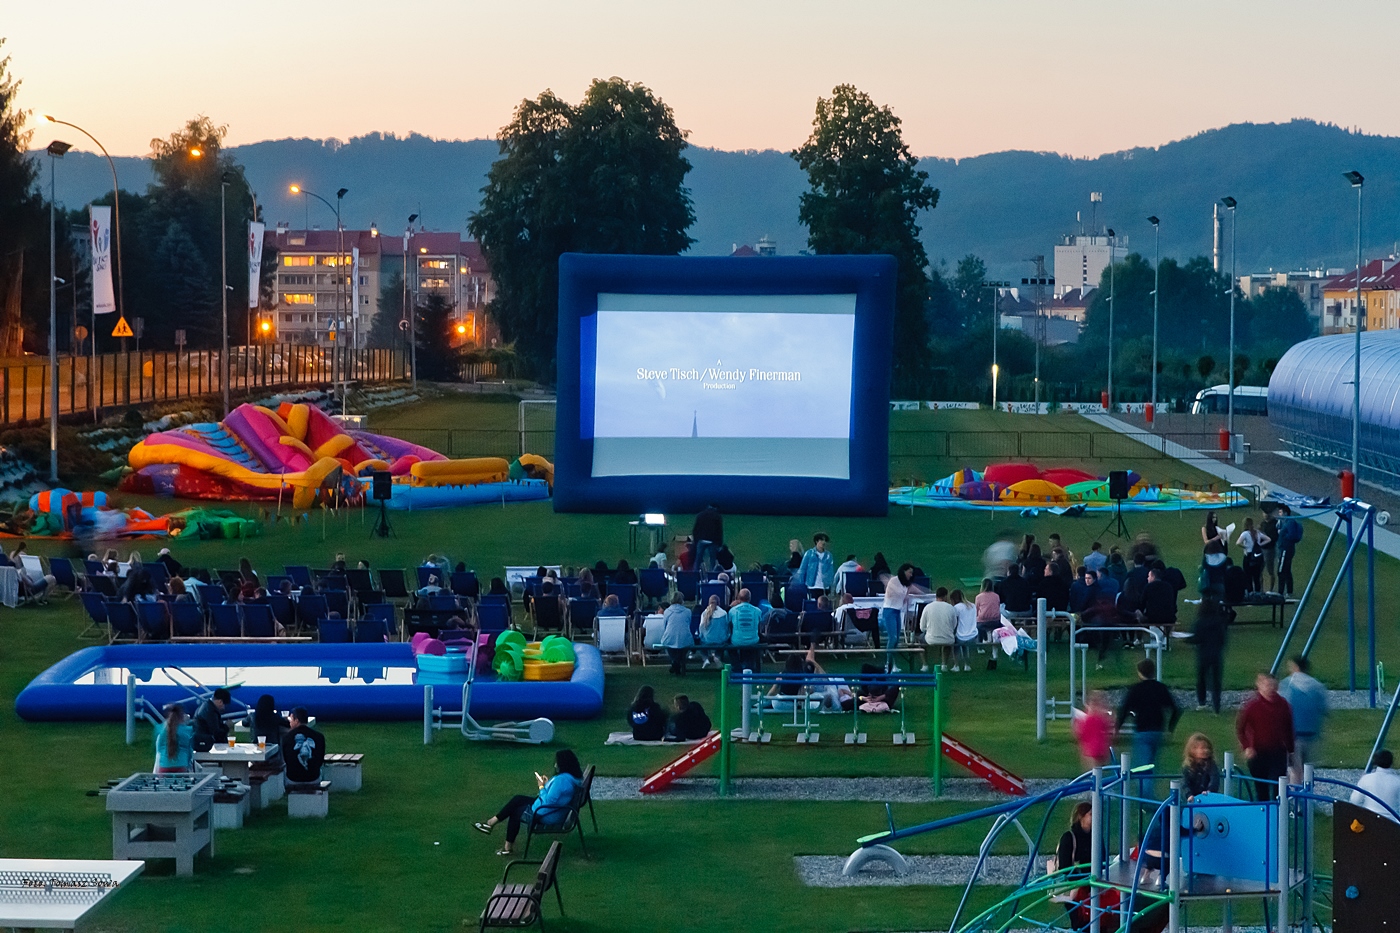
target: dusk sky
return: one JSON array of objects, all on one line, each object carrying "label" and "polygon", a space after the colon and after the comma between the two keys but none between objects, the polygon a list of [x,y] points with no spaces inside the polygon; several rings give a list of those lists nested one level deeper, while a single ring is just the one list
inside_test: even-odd
[{"label": "dusk sky", "polygon": [[[290,136],[347,138],[375,131],[463,140],[494,135],[521,99],[547,88],[576,101],[591,78],[617,75],[646,84],[671,105],[696,146],[792,149],[808,134],[815,99],[843,81],[857,84],[904,119],[906,139],[916,154],[959,157],[1012,148],[1057,151],[1081,156],[1162,143],[1237,121],[1272,122],[1304,117],[1400,136],[1400,111],[1391,98],[1392,56],[1368,36],[1394,36],[1400,26],[1400,4],[1369,2],[1275,2],[967,0],[960,3],[803,0],[679,3],[609,0],[523,3],[249,2],[234,4],[33,0],[9,5],[0,28],[15,76],[23,81],[20,105],[83,125],[117,154],[144,155],[153,136],[165,136],[198,112],[228,125],[230,145]],[[48,143],[42,127],[33,144]]]}]

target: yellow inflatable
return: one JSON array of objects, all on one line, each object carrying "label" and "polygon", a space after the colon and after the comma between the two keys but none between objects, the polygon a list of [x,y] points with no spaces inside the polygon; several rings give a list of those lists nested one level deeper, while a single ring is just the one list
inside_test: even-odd
[{"label": "yellow inflatable", "polygon": [[422,461],[411,465],[409,472],[414,484],[428,486],[463,485],[503,482],[509,477],[509,464],[504,458],[475,458],[463,460]]}]

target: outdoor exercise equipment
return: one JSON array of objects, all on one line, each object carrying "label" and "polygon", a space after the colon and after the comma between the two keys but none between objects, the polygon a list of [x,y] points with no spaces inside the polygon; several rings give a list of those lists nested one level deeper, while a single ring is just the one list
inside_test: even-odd
[{"label": "outdoor exercise equipment", "polygon": [[[1262,903],[1266,929],[1332,929],[1341,932],[1380,929],[1375,920],[1395,916],[1400,870],[1392,853],[1400,846],[1400,826],[1367,811],[1358,811],[1322,792],[1322,785],[1357,791],[1353,784],[1317,777],[1308,765],[1301,784],[1271,783],[1235,774],[1228,753],[1222,790],[1187,800],[1179,780],[1157,775],[1151,765],[1134,769],[1126,757],[1113,767],[1097,768],[1052,791],[913,826],[898,827],[887,804],[885,830],[860,838],[844,872],[853,875],[872,862],[884,862],[903,875],[909,866],[895,846],[903,840],[982,819],[993,819],[949,929],[961,933],[1014,929],[1061,929],[1067,922],[1076,929],[1104,933],[1116,930],[1180,932],[1188,929],[1191,906],[1224,903],[1224,931],[1229,932],[1236,904]],[[1008,827],[1015,827],[1028,847],[1017,890],[969,919],[964,917],[977,882],[998,840]],[[1087,792],[1091,808],[1091,863],[1087,866],[1054,866],[1044,875],[1039,863],[1043,850],[1053,845],[1065,813],[1057,804]],[[1316,871],[1331,861],[1313,837],[1317,810],[1335,805],[1333,847],[1337,877]],[[1248,800],[1249,787],[1276,792],[1275,799]],[[1032,834],[1022,822],[1042,807],[1038,829]],[[1219,922],[1210,908],[1202,911],[1213,928]],[[1338,910],[1344,899],[1356,902]]]},{"label": "outdoor exercise equipment", "polygon": [[435,708],[433,701],[433,684],[424,684],[424,744],[431,744],[434,731],[450,721],[456,721],[463,736],[472,741],[494,741],[529,744],[543,744],[552,741],[554,734],[554,723],[550,719],[542,717],[519,722],[511,721],[488,725],[479,724],[470,714],[471,691],[475,678],[477,644],[472,643],[470,661],[466,665],[466,679],[462,685],[461,712]]},{"label": "outdoor exercise equipment", "polygon": [[1297,604],[1293,618],[1286,630],[1270,671],[1277,674],[1335,541],[1344,527],[1346,533],[1347,549],[1301,652],[1305,658],[1314,647],[1324,621],[1346,576],[1347,591],[1348,690],[1356,691],[1355,557],[1364,535],[1366,546],[1367,631],[1369,671],[1369,708],[1375,708],[1377,701],[1377,660],[1376,655],[1374,531],[1378,509],[1374,506],[1354,498],[1346,498],[1335,510],[1336,517],[1323,546],[1312,574]]}]

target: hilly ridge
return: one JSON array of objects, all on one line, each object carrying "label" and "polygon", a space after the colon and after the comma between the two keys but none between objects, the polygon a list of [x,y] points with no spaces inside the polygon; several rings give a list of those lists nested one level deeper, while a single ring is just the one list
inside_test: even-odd
[{"label": "hilly ridge", "polygon": [[[1138,148],[1087,159],[1027,151],[1006,151],[957,160],[928,158],[919,163],[942,193],[937,209],[921,218],[930,259],[951,265],[968,252],[984,257],[994,277],[1014,279],[1029,272],[1032,255],[1051,255],[1058,236],[1077,231],[1076,210],[1089,222],[1089,191],[1103,191],[1098,222],[1128,237],[1128,248],[1151,256],[1152,238],[1146,215],[1162,217],[1162,255],[1181,257],[1210,253],[1211,202],[1228,193],[1239,200],[1239,271],[1351,265],[1355,256],[1355,195],[1340,174],[1354,168],[1366,176],[1365,242],[1368,256],[1389,252],[1400,235],[1400,138],[1358,134],[1331,125],[1301,120],[1280,124],[1236,124],[1154,148]],[[412,212],[431,230],[463,230],[498,148],[492,140],[445,141],[414,135],[404,138],[375,134],[346,141],[282,138],[228,149],[244,165],[269,221],[302,226],[307,213],[302,199],[286,191],[294,181],[329,197],[341,186],[351,189],[344,202],[346,225],[364,227],[375,221],[387,234],[399,231]],[[797,221],[797,203],[806,181],[786,152],[730,151],[693,147],[686,152],[694,168],[688,177],[697,215],[692,254],[722,254],[766,235],[777,241],[780,253],[793,253],[805,246],[805,231]],[[58,167],[58,201],[78,207],[110,188],[110,174],[99,156],[73,151]],[[152,178],[146,159],[116,159],[123,190],[142,191]],[[315,200],[309,204],[311,225],[332,229],[334,216]]]}]

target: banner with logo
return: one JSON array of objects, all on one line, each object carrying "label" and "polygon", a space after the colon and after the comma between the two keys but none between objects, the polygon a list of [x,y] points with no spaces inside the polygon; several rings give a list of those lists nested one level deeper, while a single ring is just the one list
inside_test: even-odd
[{"label": "banner with logo", "polygon": [[111,207],[90,205],[90,218],[89,231],[92,277],[93,313],[97,315],[116,312],[116,305],[112,279],[111,236]]},{"label": "banner with logo", "polygon": [[357,320],[360,316],[360,250],[356,245],[352,250],[352,263],[351,267],[352,317]]},{"label": "banner with logo", "polygon": [[248,246],[249,278],[248,283],[248,308],[253,309],[259,308],[261,285],[261,260],[265,225],[261,222],[251,221],[249,225]]}]

